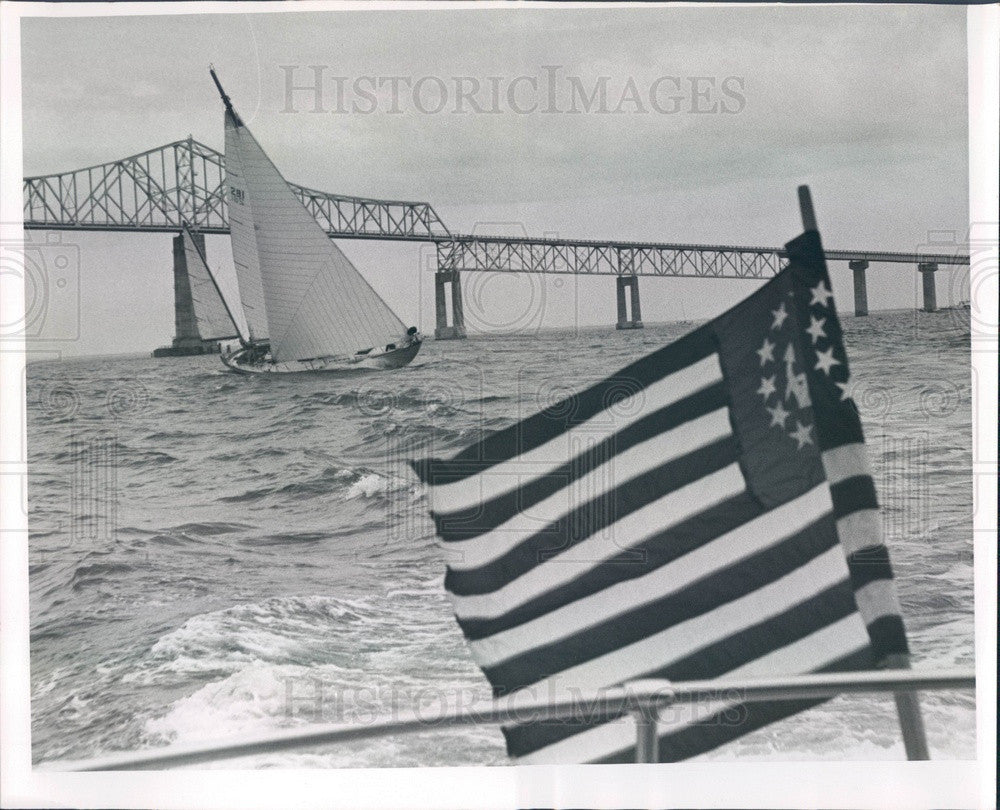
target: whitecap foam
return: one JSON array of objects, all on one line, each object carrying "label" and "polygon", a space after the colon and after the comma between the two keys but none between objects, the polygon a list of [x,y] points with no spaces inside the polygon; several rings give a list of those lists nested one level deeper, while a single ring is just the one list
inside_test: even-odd
[{"label": "whitecap foam", "polygon": [[352,500],[359,497],[369,498],[378,495],[383,495],[389,493],[389,482],[386,478],[375,473],[368,473],[363,475],[350,486],[345,496],[345,500]]},{"label": "whitecap foam", "polygon": [[302,678],[307,668],[292,666],[275,667],[258,663],[239,670],[221,681],[213,682],[171,704],[165,715],[147,720],[145,727],[146,733],[170,743],[193,743],[262,734],[302,722],[287,712],[287,684],[290,679]]},{"label": "whitecap foam", "polygon": [[185,676],[197,678],[227,676],[255,663],[303,665],[317,662],[334,663],[331,658],[340,654],[341,645],[332,644],[331,639],[341,636],[377,616],[378,612],[372,605],[352,600],[318,596],[271,599],[261,603],[244,604],[192,617],[181,626],[158,639],[138,668],[124,676],[123,681],[146,684],[157,683],[173,684]]}]

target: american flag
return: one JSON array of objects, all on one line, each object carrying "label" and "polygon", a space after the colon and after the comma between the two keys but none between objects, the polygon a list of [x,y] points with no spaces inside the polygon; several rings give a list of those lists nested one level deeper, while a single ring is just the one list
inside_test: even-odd
[{"label": "american flag", "polygon": [[[433,518],[449,559],[445,585],[472,653],[498,697],[521,692],[564,698],[642,678],[723,679],[867,669],[908,650],[879,519],[878,505],[819,235],[809,229],[786,246],[789,265],[733,309],[576,395],[489,436],[447,460],[431,459],[413,463],[431,498]],[[634,762],[635,729],[630,719],[587,718],[513,723],[503,728],[509,755],[522,763]],[[659,727],[659,761],[688,759],[823,701],[806,700],[745,703],[733,699],[672,708]]]}]

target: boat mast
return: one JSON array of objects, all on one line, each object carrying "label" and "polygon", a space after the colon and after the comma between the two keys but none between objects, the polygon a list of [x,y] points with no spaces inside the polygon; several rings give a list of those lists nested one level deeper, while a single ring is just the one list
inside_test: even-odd
[{"label": "boat mast", "polygon": [[242,127],[243,123],[233,106],[229,96],[225,92],[215,71],[214,66],[210,65],[210,74],[217,88],[228,113],[232,118],[233,122],[236,126]]},{"label": "boat mast", "polygon": [[198,243],[193,237],[193,233],[185,220],[182,224],[183,229],[190,239],[201,260],[214,287],[236,331],[241,344],[245,348],[252,344],[242,335],[238,322],[234,317],[227,301],[220,288],[216,279],[207,262],[206,258],[201,249]]},{"label": "boat mast", "polygon": [[[214,65],[210,65],[210,74],[213,81],[216,86],[228,114],[236,127],[243,127],[244,125],[239,115],[235,110],[229,97],[224,90],[218,77],[214,69]],[[254,336],[248,319],[247,324],[248,332],[248,336],[245,340],[241,334],[240,336],[241,343],[246,347],[254,344]],[[227,303],[226,308],[232,319],[232,315]],[[244,314],[247,305],[243,302]],[[212,277],[213,283],[215,283],[214,277]],[[215,287],[218,289],[217,282]],[[233,323],[236,324],[235,318]],[[224,297],[223,301],[225,305]]]}]

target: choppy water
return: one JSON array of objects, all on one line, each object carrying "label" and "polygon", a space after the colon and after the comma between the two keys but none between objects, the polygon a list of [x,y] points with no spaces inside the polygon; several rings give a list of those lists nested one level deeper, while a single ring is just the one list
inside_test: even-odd
[{"label": "choppy water", "polygon": [[[414,365],[402,371],[345,378],[318,376],[261,379],[227,374],[216,357],[157,360],[119,356],[31,364],[27,374],[33,744],[36,762],[272,730],[316,720],[357,722],[401,708],[488,696],[488,687],[467,653],[442,589],[443,566],[423,499],[402,459],[429,452],[448,453],[599,378],[688,330],[691,324],[668,324],[622,334],[611,329],[427,343]],[[970,665],[973,660],[973,580],[968,321],[958,313],[916,314],[882,313],[845,323],[861,408],[885,511],[885,523],[917,665]],[[903,758],[890,700],[861,697],[839,700],[752,735],[712,755],[760,758]],[[373,741],[341,748],[259,757],[242,765],[353,766],[499,764],[506,762],[499,730],[482,728]],[[926,720],[935,757],[974,757],[974,710],[971,694],[924,696]]]}]

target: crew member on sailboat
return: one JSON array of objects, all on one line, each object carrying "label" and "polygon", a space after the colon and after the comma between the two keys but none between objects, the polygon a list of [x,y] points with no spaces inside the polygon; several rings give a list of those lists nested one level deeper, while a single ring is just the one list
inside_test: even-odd
[{"label": "crew member on sailboat", "polygon": [[[217,282],[215,286],[240,339],[241,348],[221,357],[228,367],[241,373],[284,373],[310,371],[338,371],[365,368],[395,369],[409,364],[416,355],[423,340],[415,326],[408,329],[349,261],[297,197],[237,114],[213,69],[209,69],[225,106],[225,190],[240,307],[229,307]],[[189,233],[185,240],[190,268],[194,262],[196,274],[215,279]]]}]

